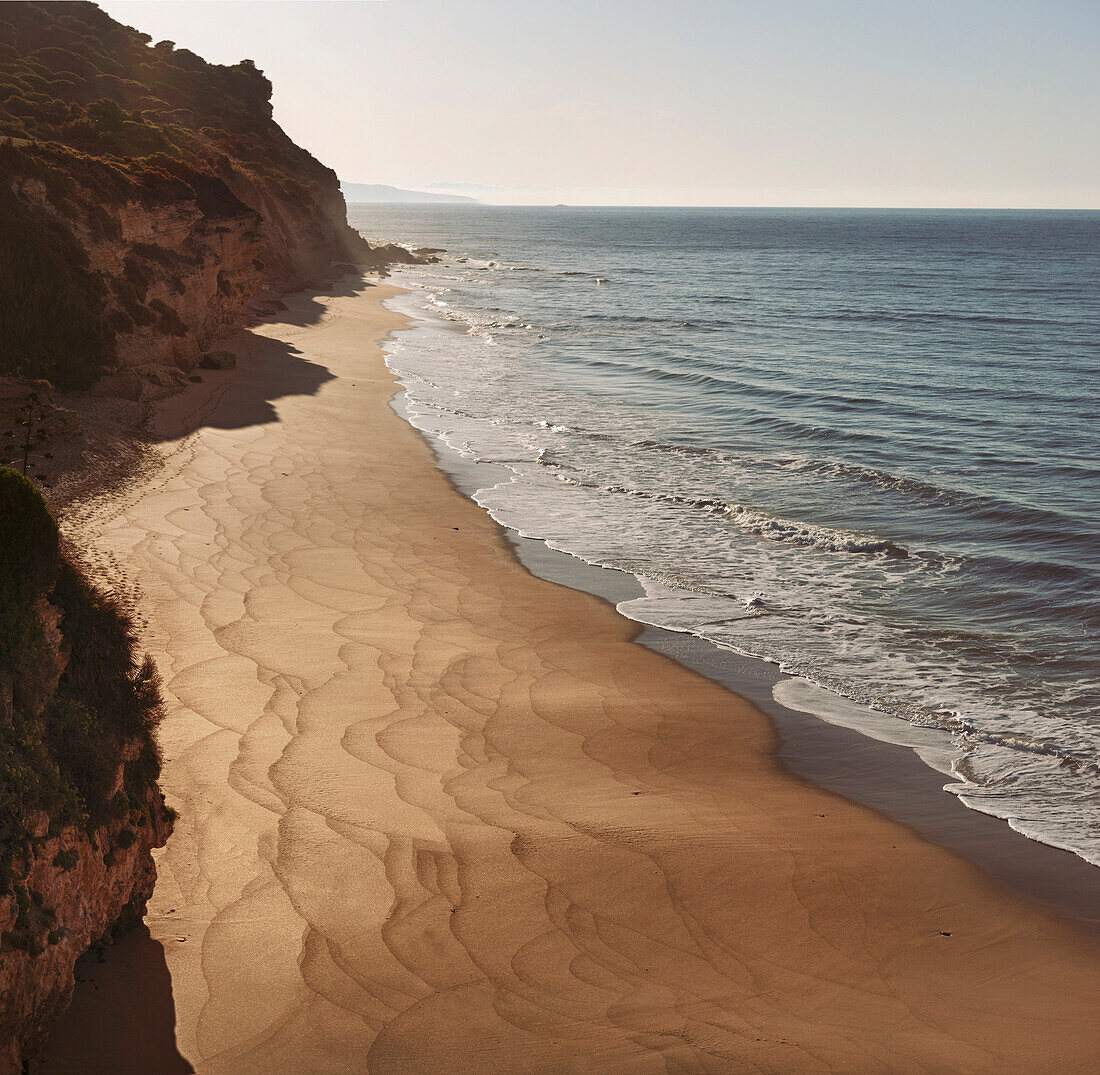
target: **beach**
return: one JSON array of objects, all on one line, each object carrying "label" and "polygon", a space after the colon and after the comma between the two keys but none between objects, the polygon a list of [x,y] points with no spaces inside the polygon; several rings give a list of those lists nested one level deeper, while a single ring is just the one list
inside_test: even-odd
[{"label": "beach", "polygon": [[[497,524],[449,484],[422,438],[391,409],[396,386],[379,344],[405,321],[381,304],[395,289],[375,282],[289,298],[287,313],[233,339],[239,369],[210,375],[163,408],[163,466],[120,495],[88,504],[71,523],[90,563],[138,588],[144,641],[165,677],[164,789],[180,820],[162,852],[146,937],[122,943],[144,952],[142,981],[154,981],[159,1069],[229,1072],[684,1070],[791,1071],[1089,1071],[1100,1049],[1094,997],[1100,984],[1100,945],[1093,936],[988,880],[975,866],[898,824],[783,771],[767,717],[726,689],[633,641],[640,628],[598,598],[535,577],[522,567]],[[152,1070],[92,1016],[81,994],[45,1051],[40,1070]]]}]

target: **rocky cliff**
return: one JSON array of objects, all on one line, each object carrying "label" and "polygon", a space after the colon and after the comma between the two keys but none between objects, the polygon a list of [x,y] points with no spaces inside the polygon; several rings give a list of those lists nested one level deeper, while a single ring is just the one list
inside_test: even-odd
[{"label": "rocky cliff", "polygon": [[75,960],[96,940],[140,918],[156,877],[150,849],[165,843],[173,820],[157,785],[161,762],[154,734],[161,715],[159,680],[150,660],[138,660],[133,628],[114,602],[91,586],[60,548],[57,526],[34,486],[14,470],[0,467],[0,1071],[13,1070],[43,1042],[47,1028],[70,1001]]},{"label": "rocky cliff", "polygon": [[262,290],[289,290],[324,280],[351,264],[374,269],[396,260],[415,260],[401,248],[372,248],[349,227],[336,175],[289,139],[272,118],[271,84],[249,59],[233,66],[210,65],[193,53],[118,24],[92,3],[15,3],[0,5],[0,373],[46,378],[63,389],[83,388],[117,367],[173,366],[189,370],[212,339],[235,322]]},{"label": "rocky cliff", "polygon": [[[6,940],[0,950],[0,1072],[17,1072],[44,1042],[51,1026],[69,1005],[74,987],[74,966],[78,958],[97,942],[140,921],[157,876],[150,850],[164,845],[171,830],[171,820],[159,792],[150,785],[137,800],[128,800],[125,815],[90,829],[69,825],[52,830],[46,813],[40,813],[32,820],[30,853],[16,863],[8,892],[0,896],[0,927]],[[118,775],[121,788],[126,760],[121,760]],[[138,745],[131,741],[126,752],[132,753]]]}]

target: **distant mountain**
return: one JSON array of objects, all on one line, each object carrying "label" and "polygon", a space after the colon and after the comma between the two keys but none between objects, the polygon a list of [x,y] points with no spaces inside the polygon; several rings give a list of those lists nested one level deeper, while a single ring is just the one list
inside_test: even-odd
[{"label": "distant mountain", "polygon": [[347,203],[462,203],[477,204],[477,199],[467,196],[432,193],[406,190],[383,184],[365,184],[341,182],[340,186]]}]

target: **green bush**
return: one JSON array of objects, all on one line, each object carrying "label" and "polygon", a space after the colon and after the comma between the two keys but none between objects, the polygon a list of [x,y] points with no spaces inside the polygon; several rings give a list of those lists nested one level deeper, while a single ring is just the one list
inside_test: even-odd
[{"label": "green bush", "polygon": [[71,564],[62,560],[52,600],[63,612],[62,633],[71,643],[71,651],[61,686],[95,712],[111,715],[111,725],[117,734],[126,737],[140,736],[152,744],[152,733],[162,717],[160,681],[155,665],[147,655],[139,664],[136,654],[136,639],[131,621],[114,599],[95,590]]},{"label": "green bush", "polygon": [[[0,726],[0,882],[9,883],[11,858],[31,846],[27,823],[34,811],[46,811],[53,830],[66,825],[98,825],[112,818],[123,818],[136,807],[143,811],[149,789],[159,773],[160,758],[153,733],[162,713],[159,680],[151,659],[138,660],[133,626],[115,601],[90,585],[74,565],[59,554],[57,527],[36,489],[8,467],[0,469],[0,672],[13,683],[14,711]],[[61,650],[68,658],[58,680],[58,641],[47,637],[39,608],[44,597],[60,612]],[[112,796],[125,743],[137,740],[139,751],[123,768],[125,790]],[[71,869],[68,853],[60,853],[54,864]]]},{"label": "green bush", "polygon": [[0,467],[0,673],[11,682],[15,704],[32,714],[39,713],[56,686],[57,673],[56,658],[47,641],[36,603],[51,590],[59,565],[57,526],[40,495],[31,482],[10,467]]},{"label": "green bush", "polygon": [[46,710],[44,724],[47,747],[60,773],[83,805],[91,821],[96,824],[103,819],[104,809],[117,769],[120,740],[106,733],[101,721],[81,702],[66,692],[60,692]]},{"label": "green bush", "polygon": [[34,485],[12,468],[0,466],[0,602],[22,605],[51,589],[57,573],[59,560],[57,525]]}]

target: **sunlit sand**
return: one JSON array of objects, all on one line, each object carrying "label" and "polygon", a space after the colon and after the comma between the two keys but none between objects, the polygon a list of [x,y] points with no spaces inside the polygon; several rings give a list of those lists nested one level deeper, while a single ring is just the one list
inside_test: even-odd
[{"label": "sunlit sand", "polygon": [[1085,1071],[1100,1053],[1100,961],[1094,940],[986,882],[976,869],[895,824],[781,773],[765,718],[723,689],[630,642],[636,628],[596,598],[536,579],[519,566],[492,520],[450,488],[421,438],[390,409],[395,387],[377,343],[401,321],[381,307],[386,285],[328,298],[294,298],[287,319],[240,337],[241,367],[176,399],[164,423],[202,416],[202,428],[167,444],[163,469],[83,522],[98,557],[113,557],[140,586],[148,644],[166,679],[164,789],[181,818],[159,861],[160,878],[147,921],[170,969],[177,1052],[202,1073],[361,1071]]}]

